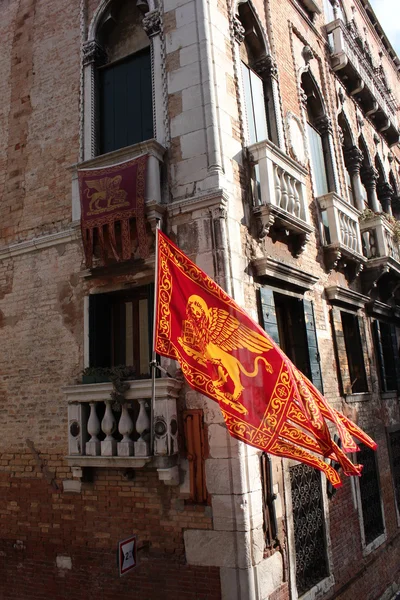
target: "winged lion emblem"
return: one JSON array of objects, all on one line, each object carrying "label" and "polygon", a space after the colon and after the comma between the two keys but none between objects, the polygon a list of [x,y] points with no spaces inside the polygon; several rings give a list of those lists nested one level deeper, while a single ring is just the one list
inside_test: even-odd
[{"label": "winged lion emblem", "polygon": [[[191,295],[187,301],[186,312],[187,319],[183,321],[182,337],[178,337],[178,342],[186,353],[202,365],[212,364],[216,366],[218,377],[212,381],[213,390],[217,398],[243,414],[248,414],[247,409],[241,404],[240,399],[244,387],[241,380],[241,376],[254,377],[258,374],[258,362],[263,361],[266,371],[273,373],[272,367],[262,354],[273,348],[272,344],[268,339],[249,328],[225,310],[208,306],[204,299],[197,295]],[[241,363],[231,352],[240,349],[245,349],[256,355],[253,372],[248,372]],[[227,383],[233,384],[233,391],[229,392],[223,389]]]},{"label": "winged lion emblem", "polygon": [[[123,206],[129,204],[129,203],[125,201],[127,195],[126,191],[119,189],[122,179],[121,174],[114,177],[106,177],[96,180],[86,181],[86,196],[90,199],[88,215],[92,215],[114,209],[112,208]],[[94,190],[91,194],[90,190]]]}]

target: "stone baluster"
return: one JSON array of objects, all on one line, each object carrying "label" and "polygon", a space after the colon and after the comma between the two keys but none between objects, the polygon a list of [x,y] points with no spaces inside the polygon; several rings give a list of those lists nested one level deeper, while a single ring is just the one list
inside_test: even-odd
[{"label": "stone baluster", "polygon": [[132,456],[134,451],[134,447],[133,442],[130,437],[133,430],[133,422],[129,414],[128,408],[126,404],[122,404],[120,420],[119,419],[118,429],[119,433],[124,437],[117,445],[117,450],[118,456]]},{"label": "stone baluster", "polygon": [[377,170],[372,166],[370,166],[361,168],[361,178],[367,191],[368,201],[369,206],[373,211],[377,213],[381,212],[382,208],[378,199],[376,188],[379,175]]},{"label": "stone baluster", "polygon": [[134,444],[135,456],[148,456],[150,452],[149,443],[144,439],[143,434],[147,431],[149,431],[150,425],[150,420],[147,414],[145,406],[146,400],[143,399],[139,401],[140,408],[138,417],[136,423],[136,430],[140,437]]},{"label": "stone baluster", "polygon": [[100,432],[100,423],[99,419],[97,415],[96,406],[96,402],[90,402],[90,414],[87,425],[87,430],[91,438],[86,444],[85,449],[86,455],[92,456],[96,456],[100,454],[100,442],[97,436]]},{"label": "stone baluster", "polygon": [[295,204],[293,187],[292,178],[287,174],[286,173],[286,177],[288,188],[288,194],[289,198],[288,207],[287,209],[290,214],[294,215]]},{"label": "stone baluster", "polygon": [[280,175],[282,193],[281,206],[282,209],[287,210],[288,208],[289,197],[288,192],[287,184],[285,175],[286,175],[284,171],[282,169]]},{"label": "stone baluster", "polygon": [[294,202],[294,215],[299,218],[301,218],[301,207],[300,196],[297,188],[298,184],[295,179],[294,181],[293,179]]},{"label": "stone baluster", "polygon": [[101,423],[101,427],[106,436],[105,440],[101,442],[101,456],[112,456],[116,454],[117,447],[116,445],[117,443],[112,434],[113,434],[116,428],[116,421],[112,411],[111,404],[111,400],[106,400],[105,403],[106,407],[104,416]]},{"label": "stone baluster", "polygon": [[281,205],[282,192],[281,189],[281,183],[279,169],[278,165],[274,165],[274,172],[275,186],[275,190],[276,206],[280,207]]}]

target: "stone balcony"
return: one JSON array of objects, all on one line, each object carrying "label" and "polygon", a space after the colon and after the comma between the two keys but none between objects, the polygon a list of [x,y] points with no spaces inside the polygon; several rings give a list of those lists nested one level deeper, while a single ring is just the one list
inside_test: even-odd
[{"label": "stone balcony", "polygon": [[308,213],[306,182],[307,170],[283,152],[268,140],[253,144],[248,147],[249,157],[255,168],[256,189],[254,195],[254,203],[253,212],[260,224],[260,237],[266,236],[272,226],[283,229],[289,234],[300,238],[300,248],[303,248],[313,230]]},{"label": "stone balcony", "polygon": [[[148,379],[128,381],[129,388],[125,393],[126,402],[117,409],[111,398],[112,383],[97,383],[67,386],[62,389],[68,404],[68,455],[65,460],[72,467],[128,468],[157,467],[160,479],[166,482],[175,481],[177,474],[178,432],[176,400],[182,383],[172,378],[156,378],[155,385],[154,412],[152,415],[152,380]],[[154,440],[150,434],[152,421],[153,422]]]},{"label": "stone balcony", "polygon": [[351,264],[357,275],[367,261],[363,255],[359,221],[360,211],[351,205],[334,192],[331,192],[323,196],[318,197],[317,200],[322,214],[323,236],[323,241],[326,264],[329,269],[335,268],[340,262],[347,265]]},{"label": "stone balcony", "polygon": [[394,229],[383,214],[377,214],[370,218],[361,222],[360,226],[363,242],[363,246],[364,254],[368,260],[367,265],[368,269],[392,270],[400,276],[400,247],[395,235]]},{"label": "stone balcony", "polygon": [[347,26],[340,18],[326,25],[327,34],[332,34],[331,55],[331,61],[332,67],[342,81],[350,95],[354,96],[361,106],[367,116],[372,119],[377,129],[386,139],[389,145],[395,145],[400,138],[396,113],[397,107],[394,98],[385,85],[377,70],[362,48],[362,41],[352,26],[351,21]]},{"label": "stone balcony", "polygon": [[80,218],[80,207],[78,177],[78,169],[95,169],[113,165],[130,160],[145,154],[149,155],[147,169],[145,198],[147,219],[151,224],[153,229],[155,229],[156,219],[163,212],[161,204],[161,169],[165,148],[154,139],[152,139],[105,154],[93,158],[77,164],[71,167],[72,175],[72,220],[77,222]]}]

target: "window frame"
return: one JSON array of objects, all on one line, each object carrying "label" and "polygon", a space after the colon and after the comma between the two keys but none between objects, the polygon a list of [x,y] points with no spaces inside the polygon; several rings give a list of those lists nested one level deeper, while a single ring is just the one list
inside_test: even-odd
[{"label": "window frame", "polygon": [[395,479],[395,475],[393,465],[393,454],[390,436],[396,434],[400,437],[400,425],[397,425],[386,428],[387,438],[387,443],[389,458],[390,468],[392,480],[395,507],[397,519],[397,525],[400,529],[400,464],[399,467],[399,489],[397,494]]}]

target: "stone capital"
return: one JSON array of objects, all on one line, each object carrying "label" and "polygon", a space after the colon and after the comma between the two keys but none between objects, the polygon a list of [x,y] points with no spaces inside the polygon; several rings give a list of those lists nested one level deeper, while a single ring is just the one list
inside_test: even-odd
[{"label": "stone capital", "polygon": [[362,181],[366,188],[369,188],[376,189],[376,184],[379,177],[379,174],[377,170],[372,165],[367,167],[363,167],[361,170],[361,175]]},{"label": "stone capital", "polygon": [[314,124],[316,128],[321,135],[328,134],[332,135],[333,133],[332,122],[329,116],[325,114],[315,120]]},{"label": "stone capital", "polygon": [[245,30],[242,24],[238,18],[234,17],[232,22],[233,24],[233,32],[235,39],[238,44],[240,44],[243,42],[245,35]]},{"label": "stone capital", "polygon": [[393,188],[390,184],[389,182],[382,182],[377,185],[377,190],[378,198],[381,200],[390,200],[394,194],[394,192]]},{"label": "stone capital", "polygon": [[344,149],[344,157],[346,166],[350,174],[352,175],[359,174],[363,159],[363,154],[361,150],[356,146],[352,146]]},{"label": "stone capital", "polygon": [[106,51],[104,49],[96,40],[87,40],[83,45],[83,63],[85,66],[89,64],[94,64],[98,66],[105,64],[107,57]]},{"label": "stone capital", "polygon": [[274,59],[271,55],[267,55],[269,56],[264,56],[259,59],[252,64],[252,66],[256,72],[262,77],[270,77],[277,78],[278,72],[276,61]]},{"label": "stone capital", "polygon": [[142,22],[142,26],[146,34],[150,38],[160,33],[161,29],[161,16],[159,10],[155,10],[150,12],[143,18]]}]

